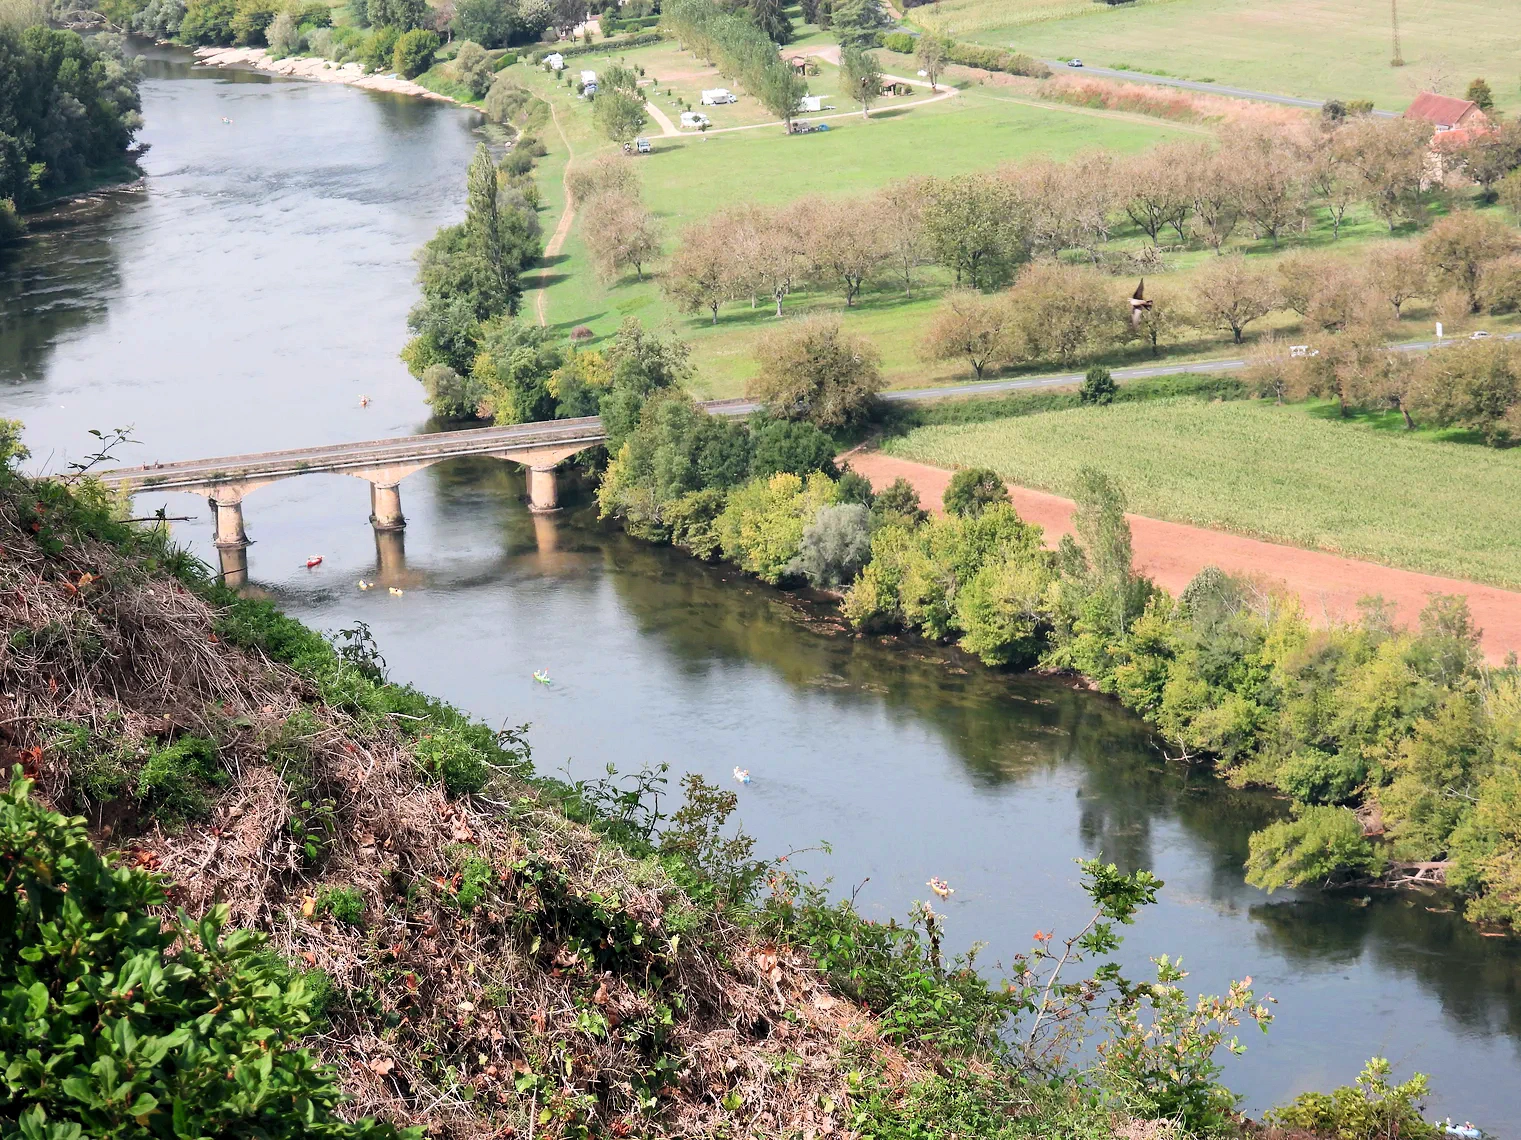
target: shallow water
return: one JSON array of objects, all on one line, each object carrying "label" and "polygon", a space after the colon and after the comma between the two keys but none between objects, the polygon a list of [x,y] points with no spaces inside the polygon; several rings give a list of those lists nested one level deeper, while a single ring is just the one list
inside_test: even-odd
[{"label": "shallow water", "polygon": [[[1140,723],[1108,700],[1054,681],[996,675],[935,647],[887,645],[832,632],[803,606],[754,582],[599,528],[584,505],[547,520],[526,513],[520,474],[496,460],[462,460],[425,470],[404,482],[405,555],[389,547],[379,568],[365,484],[348,476],[309,476],[260,489],[246,501],[252,581],[297,616],[325,630],[369,622],[396,676],[450,699],[493,723],[529,722],[539,765],[585,775],[662,763],[732,785],[731,768],[749,768],[754,783],[739,790],[744,823],[766,854],[830,842],[834,853],[798,856],[814,876],[831,876],[873,916],[902,915],[937,874],[957,889],[944,908],[953,945],[987,940],[987,964],[1028,946],[1035,929],[1069,931],[1086,921],[1072,860],[1093,855],[1152,869],[1168,882],[1161,901],[1126,932],[1131,966],[1158,952],[1182,953],[1197,989],[1216,990],[1245,973],[1279,1001],[1276,1025],[1230,1065],[1229,1079],[1255,1111],[1303,1089],[1350,1081],[1370,1054],[1433,1074],[1433,1111],[1511,1134],[1521,1111],[1521,945],[1479,936],[1433,895],[1262,894],[1241,881],[1247,834],[1283,806],[1166,762]],[[476,116],[444,105],[240,73],[193,73],[175,53],[157,51],[144,87],[147,187],[73,210],[68,224],[44,230],[0,271],[0,415],[24,419],[36,466],[56,470],[90,450],[87,429],[135,425],[120,463],[174,460],[428,430],[418,387],[397,360],[413,295],[410,254],[438,225],[462,214],[464,168],[478,138]],[[212,557],[207,505],[191,495],[156,495],[138,503],[196,517],[176,532],[204,557]],[[360,576],[399,586],[403,595],[356,589]]]}]

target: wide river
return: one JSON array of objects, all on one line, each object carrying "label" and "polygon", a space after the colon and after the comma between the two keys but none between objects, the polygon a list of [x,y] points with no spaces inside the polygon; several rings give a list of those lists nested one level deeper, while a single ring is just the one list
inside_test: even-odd
[{"label": "wide river", "polygon": [[[997,675],[942,651],[891,648],[831,632],[780,593],[602,528],[582,504],[548,520],[528,515],[517,469],[490,459],[433,466],[403,483],[406,562],[378,567],[364,482],[319,475],[273,484],[247,499],[251,580],[292,613],[324,630],[368,622],[396,676],[449,699],[494,724],[530,722],[538,765],[583,776],[665,763],[738,788],[743,822],[765,854],[831,843],[799,861],[878,916],[903,915],[933,874],[950,880],[949,939],[960,948],[983,939],[989,972],[1041,931],[1070,932],[1087,920],[1073,860],[1098,854],[1163,877],[1162,900],[1125,933],[1132,968],[1163,952],[1182,954],[1194,989],[1215,992],[1243,974],[1280,1003],[1269,1035],[1252,1030],[1227,1076],[1254,1113],[1305,1089],[1351,1081],[1371,1054],[1433,1076],[1431,1111],[1514,1136],[1521,1113],[1521,945],[1477,935],[1439,895],[1260,893],[1241,878],[1248,833],[1283,806],[1166,762],[1140,723],[1108,700],[1053,681]],[[120,462],[166,461],[429,431],[422,393],[397,359],[414,293],[411,253],[439,225],[462,215],[464,169],[478,138],[475,115],[444,105],[249,74],[192,72],[181,55],[155,51],[144,87],[147,188],[115,195],[36,235],[0,272],[0,415],[24,419],[35,466],[57,471],[89,450],[88,429],[132,425],[139,444],[118,452]],[[207,504],[187,494],[139,498],[139,506],[194,516],[176,534],[212,561]],[[404,591],[359,591],[356,581],[378,577]],[[748,788],[733,783],[735,765],[754,774]]]}]

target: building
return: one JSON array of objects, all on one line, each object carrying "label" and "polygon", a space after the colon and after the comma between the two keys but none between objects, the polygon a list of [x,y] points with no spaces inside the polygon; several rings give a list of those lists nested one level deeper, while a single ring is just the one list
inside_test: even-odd
[{"label": "building", "polygon": [[1471,130],[1488,124],[1483,111],[1472,101],[1423,91],[1416,98],[1404,114],[1404,118],[1424,120],[1432,124],[1436,134],[1458,129]]}]

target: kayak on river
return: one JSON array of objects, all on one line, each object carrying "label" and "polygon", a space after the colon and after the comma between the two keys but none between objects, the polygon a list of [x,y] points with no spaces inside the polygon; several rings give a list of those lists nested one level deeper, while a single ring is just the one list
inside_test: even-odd
[{"label": "kayak on river", "polygon": [[551,684],[551,680],[546,671],[542,670],[537,670],[532,675],[534,680],[547,686]]}]

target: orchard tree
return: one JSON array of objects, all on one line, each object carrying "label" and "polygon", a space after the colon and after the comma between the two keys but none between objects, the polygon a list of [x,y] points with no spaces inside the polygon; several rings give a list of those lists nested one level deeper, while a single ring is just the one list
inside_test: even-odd
[{"label": "orchard tree", "polygon": [[986,370],[1012,359],[1013,310],[1004,296],[983,294],[968,288],[948,292],[930,323],[922,349],[925,359],[932,361],[964,359],[973,367],[977,381],[983,380]]},{"label": "orchard tree", "polygon": [[659,255],[662,243],[661,229],[658,221],[636,196],[618,190],[598,196],[588,205],[583,233],[599,276],[605,281],[614,281],[625,268],[634,268],[639,279],[643,279],[642,266]]},{"label": "orchard tree", "polygon": [[640,192],[639,176],[637,166],[616,155],[604,155],[588,163],[575,165],[565,179],[566,188],[573,203],[579,208],[601,194],[617,191],[638,196]]},{"label": "orchard tree", "polygon": [[1383,243],[1364,256],[1363,262],[1368,288],[1377,297],[1391,306],[1396,320],[1402,319],[1402,305],[1411,299],[1425,295],[1429,292],[1426,265],[1420,246],[1414,244]]},{"label": "orchard tree", "polygon": [[1482,296],[1481,282],[1485,265],[1512,252],[1517,246],[1516,231],[1495,216],[1462,210],[1438,221],[1421,241],[1420,247],[1429,272],[1438,285],[1460,291],[1468,299],[1470,312],[1477,313],[1481,310]]},{"label": "orchard tree", "polygon": [[1249,324],[1273,311],[1279,302],[1277,290],[1268,271],[1249,264],[1243,255],[1237,253],[1224,256],[1204,266],[1195,278],[1193,294],[1194,307],[1201,321],[1209,327],[1232,332],[1234,343],[1242,344],[1244,330]]},{"label": "orchard tree", "polygon": [[1281,233],[1304,216],[1307,205],[1307,184],[1305,164],[1280,130],[1261,129],[1240,132],[1233,136],[1228,150],[1237,166],[1237,181],[1241,210],[1260,236],[1268,237],[1276,247]]},{"label": "orchard tree", "polygon": [[1007,282],[1017,265],[1028,256],[1024,215],[1010,185],[1004,179],[988,174],[967,174],[928,182],[923,214],[925,240],[935,261],[954,273],[956,284],[989,289]]},{"label": "orchard tree", "polygon": [[1420,205],[1426,176],[1430,130],[1429,124],[1416,120],[1375,118],[1371,116],[1361,116],[1351,121],[1338,132],[1338,141],[1346,160],[1357,172],[1365,199],[1391,232],[1401,222],[1413,216]]},{"label": "orchard tree", "polygon": [[1491,446],[1504,443],[1521,433],[1521,354],[1514,345],[1499,341],[1466,342],[1425,356],[1418,369],[1413,400],[1419,415],[1436,427],[1456,426],[1479,432]]},{"label": "orchard tree", "polygon": [[856,425],[869,414],[883,385],[877,350],[864,338],[845,332],[837,318],[821,314],[792,321],[764,335],[755,349],[760,369],[747,386],[747,395],[762,401],[775,417],[806,421],[825,431]]},{"label": "orchard tree", "polygon": [[1181,233],[1192,202],[1190,164],[1195,156],[1195,149],[1187,144],[1165,144],[1125,162],[1119,170],[1125,212],[1134,224],[1157,245],[1161,231],[1170,226]]},{"label": "orchard tree", "polygon": [[927,179],[916,178],[891,184],[879,191],[876,197],[876,209],[883,222],[889,253],[888,261],[896,278],[902,281],[906,297],[910,295],[916,269],[929,258],[930,252],[925,233],[924,218],[927,195]]},{"label": "orchard tree", "polygon": [[864,284],[875,275],[892,254],[888,218],[880,211],[878,199],[868,198],[863,200],[838,199],[825,201],[814,207],[810,214],[808,249],[813,277],[839,284],[843,288],[847,307],[851,307]]},{"label": "orchard tree", "polygon": [[1108,343],[1116,331],[1119,304],[1113,293],[1113,280],[1094,267],[1053,262],[1035,262],[1025,268],[1006,297],[1012,312],[1011,344],[1014,348],[1013,359],[1028,361],[1046,359],[1065,364]]},{"label": "orchard tree", "polygon": [[851,98],[860,103],[864,118],[869,118],[870,107],[880,99],[883,79],[875,59],[869,52],[858,46],[846,46],[841,51],[841,85]]},{"label": "orchard tree", "polygon": [[1124,322],[1120,335],[1127,339],[1139,339],[1149,345],[1153,357],[1159,356],[1161,346],[1179,339],[1184,332],[1193,327],[1195,320],[1184,296],[1172,289],[1151,283],[1146,288],[1149,305],[1137,311],[1133,320],[1128,312],[1120,314]]},{"label": "orchard tree", "polygon": [[1219,255],[1238,225],[1242,212],[1242,197],[1237,167],[1232,156],[1216,150],[1212,150],[1192,167],[1192,200],[1193,232]]},{"label": "orchard tree", "polygon": [[692,225],[683,232],[680,243],[663,276],[662,287],[684,312],[709,310],[713,325],[717,324],[719,307],[737,295],[741,272],[732,251],[729,234],[722,218],[715,217]]}]

